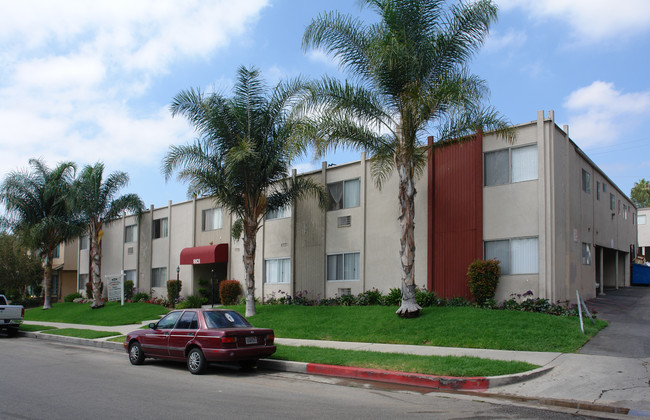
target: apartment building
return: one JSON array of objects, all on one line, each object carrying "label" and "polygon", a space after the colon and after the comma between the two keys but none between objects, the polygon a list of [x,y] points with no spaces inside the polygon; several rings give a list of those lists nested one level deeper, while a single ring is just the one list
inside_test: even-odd
[{"label": "apartment building", "polygon": [[[489,132],[473,140],[450,143],[431,150],[426,174],[416,182],[416,283],[445,297],[470,296],[466,278],[467,267],[475,259],[496,258],[501,261],[502,275],[497,292],[498,301],[532,290],[534,296],[557,301],[575,301],[576,290],[588,299],[607,286],[626,286],[630,284],[630,264],[637,243],[636,208],[621,190],[568,138],[568,127],[558,128],[551,110],[547,116],[540,110],[536,120],[515,126],[518,141],[511,145]],[[309,177],[327,187],[331,198],[327,212],[320,209],[314,199],[307,199],[268,215],[259,232],[255,266],[256,296],[262,300],[281,293],[326,297],[377,289],[385,293],[400,286],[397,180],[394,175],[378,190],[371,177],[371,161],[362,154],[359,161],[337,165],[324,162],[319,170],[293,176]],[[105,226],[102,242],[102,277],[124,274],[139,289],[160,297],[166,296],[166,281],[178,277],[183,282],[182,295],[197,294],[200,280],[244,279],[242,240],[232,239],[233,216],[206,197],[147,210],[139,221],[131,215]],[[83,291],[89,273],[87,239],[81,238],[76,252],[77,268],[76,284]]]}]

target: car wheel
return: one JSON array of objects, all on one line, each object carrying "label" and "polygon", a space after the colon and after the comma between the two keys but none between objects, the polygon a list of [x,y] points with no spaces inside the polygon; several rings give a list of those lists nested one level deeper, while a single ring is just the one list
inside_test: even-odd
[{"label": "car wheel", "polygon": [[141,365],[144,361],[145,357],[140,343],[136,341],[130,345],[129,350],[129,359],[132,365]]},{"label": "car wheel", "polygon": [[199,348],[193,348],[189,353],[187,357],[187,366],[189,371],[193,374],[200,374],[206,369],[207,363],[204,356],[202,352]]},{"label": "car wheel", "polygon": [[240,361],[239,362],[239,366],[240,365],[242,369],[251,369],[257,366],[257,360],[242,360]]}]

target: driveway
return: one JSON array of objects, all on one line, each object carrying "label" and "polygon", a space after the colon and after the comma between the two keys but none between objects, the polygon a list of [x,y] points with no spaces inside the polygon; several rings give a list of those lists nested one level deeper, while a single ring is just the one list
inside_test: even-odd
[{"label": "driveway", "polygon": [[588,308],[597,312],[597,317],[609,321],[609,326],[601,331],[578,352],[584,354],[639,358],[650,358],[650,287],[634,286],[617,289],[605,289],[605,295],[586,301]]}]

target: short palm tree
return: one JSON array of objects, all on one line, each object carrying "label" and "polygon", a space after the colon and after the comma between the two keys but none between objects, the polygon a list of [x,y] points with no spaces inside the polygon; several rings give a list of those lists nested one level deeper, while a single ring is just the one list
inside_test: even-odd
[{"label": "short palm tree", "polygon": [[239,71],[232,98],[228,98],[216,93],[206,94],[196,90],[185,90],[175,97],[171,106],[171,114],[184,116],[196,130],[198,137],[193,144],[171,147],[163,161],[163,173],[168,179],[177,169],[179,179],[189,182],[188,195],[204,195],[212,197],[217,204],[225,208],[237,217],[233,227],[233,237],[237,239],[243,234],[243,260],[245,271],[246,317],[256,314],[254,297],[255,285],[254,265],[256,248],[256,236],[266,213],[294,203],[306,195],[317,196],[322,209],[326,207],[327,197],[323,187],[306,178],[289,178],[288,170],[292,153],[291,147],[295,124],[290,117],[296,97],[304,90],[300,80],[278,84],[270,93],[265,87],[258,70],[241,67]]},{"label": "short palm tree", "polygon": [[104,181],[104,163],[97,163],[93,166],[88,165],[83,169],[74,183],[73,196],[72,202],[79,219],[84,226],[90,242],[89,253],[91,264],[90,279],[93,289],[93,302],[90,307],[96,308],[104,306],[101,296],[101,233],[104,225],[120,217],[125,212],[141,214],[144,209],[144,203],[137,194],[128,194],[116,197],[119,190],[128,184],[129,178],[125,172],[113,172]]},{"label": "short palm tree", "polygon": [[447,6],[443,0],[362,0],[361,3],[379,14],[380,20],[373,24],[366,24],[358,19],[335,12],[321,14],[310,23],[304,34],[303,47],[322,49],[337,59],[341,67],[355,78],[358,84],[343,82],[326,77],[312,86],[311,96],[304,102],[311,116],[310,129],[304,132],[305,138],[311,138],[318,156],[343,145],[367,151],[372,158],[372,175],[379,188],[395,170],[398,177],[399,222],[401,226],[400,249],[402,303],[397,313],[404,316],[417,315],[420,309],[415,300],[415,273],[414,198],[416,193],[415,182],[425,168],[428,149],[425,139],[427,133],[434,135],[434,144],[475,135],[481,129],[495,130],[512,141],[514,135],[507,122],[495,110],[481,106],[488,89],[484,81],[468,72],[467,65],[487,37],[490,25],[497,18],[497,7],[489,0]]},{"label": "short palm tree", "polygon": [[82,232],[81,226],[76,223],[69,201],[75,170],[75,164],[70,162],[62,163],[52,170],[47,167],[41,159],[29,159],[31,170],[20,170],[9,173],[2,183],[0,194],[0,202],[5,205],[7,213],[6,222],[12,231],[18,235],[27,247],[40,255],[44,268],[43,290],[44,296],[43,309],[51,309],[52,269],[54,250],[59,244],[74,238]]}]

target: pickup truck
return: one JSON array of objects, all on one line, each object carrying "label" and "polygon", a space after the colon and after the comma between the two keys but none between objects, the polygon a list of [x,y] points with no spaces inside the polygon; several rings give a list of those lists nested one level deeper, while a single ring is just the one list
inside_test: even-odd
[{"label": "pickup truck", "polygon": [[0,331],[6,330],[8,336],[13,337],[17,334],[19,327],[22,322],[24,315],[24,307],[19,305],[9,305],[5,295],[0,295]]}]

